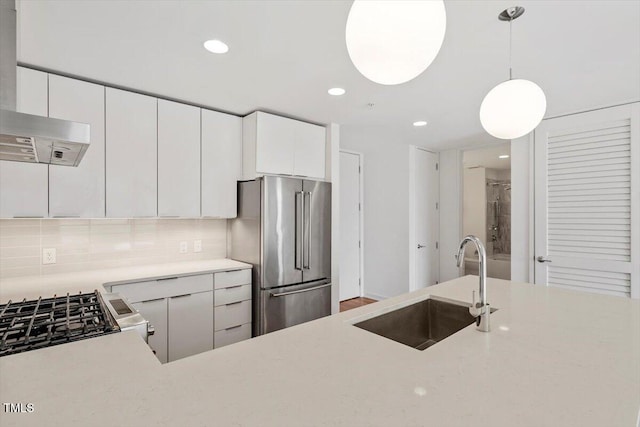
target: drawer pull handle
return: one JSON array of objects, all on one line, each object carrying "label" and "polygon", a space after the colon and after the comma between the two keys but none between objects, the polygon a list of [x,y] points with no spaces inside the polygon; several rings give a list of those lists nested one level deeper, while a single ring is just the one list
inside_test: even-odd
[{"label": "drawer pull handle", "polygon": [[161,278],[155,280],[157,281],[174,280],[175,280],[179,279],[177,278],[179,277],[167,277],[165,278]]},{"label": "drawer pull handle", "polygon": [[235,305],[240,304],[244,301],[236,301],[238,302],[234,302],[225,304],[227,306]]},{"label": "drawer pull handle", "polygon": [[236,286],[231,286],[224,289],[229,290],[239,288],[245,285],[234,285]]},{"label": "drawer pull handle", "polygon": [[174,296],[171,298],[177,298],[175,299],[179,298],[188,297],[192,295],[190,294],[185,294],[181,295]]},{"label": "drawer pull handle", "polygon": [[238,326],[233,326],[225,329],[225,331],[227,331],[239,328],[243,325],[236,325]]},{"label": "drawer pull handle", "polygon": [[161,301],[165,299],[166,298],[158,298],[154,299],[142,301],[143,305],[145,303],[155,302],[157,301]]}]

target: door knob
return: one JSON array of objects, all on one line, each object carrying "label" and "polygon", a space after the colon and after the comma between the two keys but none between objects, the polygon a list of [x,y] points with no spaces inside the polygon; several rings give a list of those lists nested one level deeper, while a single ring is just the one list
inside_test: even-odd
[{"label": "door knob", "polygon": [[425,245],[418,244],[417,247],[419,249],[426,247]]},{"label": "door knob", "polygon": [[542,263],[549,262],[549,263],[552,262],[551,260],[547,259],[546,258],[542,256],[538,256],[537,259],[538,262]]}]

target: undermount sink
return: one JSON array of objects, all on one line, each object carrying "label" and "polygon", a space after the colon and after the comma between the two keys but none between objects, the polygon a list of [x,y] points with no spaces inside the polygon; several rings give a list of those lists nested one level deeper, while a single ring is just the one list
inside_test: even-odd
[{"label": "undermount sink", "polygon": [[469,305],[461,302],[452,302],[431,298],[427,299],[355,324],[355,326],[376,334],[419,350],[424,350],[477,321],[469,312]]}]

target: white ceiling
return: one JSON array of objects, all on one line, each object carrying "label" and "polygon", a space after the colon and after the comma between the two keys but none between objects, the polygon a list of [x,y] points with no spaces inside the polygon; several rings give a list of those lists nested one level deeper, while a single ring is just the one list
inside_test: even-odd
[{"label": "white ceiling", "polygon": [[[381,86],[364,79],[351,64],[344,41],[344,28],[351,1],[103,1],[19,1],[19,61],[24,63],[244,115],[258,108],[321,123],[335,122],[352,127],[382,127],[394,133],[400,141],[436,149],[497,142],[482,130],[478,117],[480,102],[490,89],[508,76],[508,24],[496,20],[500,10],[514,5],[513,1],[445,1],[448,21],[444,45],[432,65],[414,81],[398,86]],[[525,7],[527,12],[513,24],[514,76],[533,80],[546,91],[549,116],[640,98],[640,1],[523,1],[516,3]],[[212,55],[202,48],[203,41],[217,37],[228,43],[231,51],[225,55]],[[340,98],[327,95],[328,87],[343,86],[348,93]],[[414,129],[415,120],[428,120],[429,126]]]},{"label": "white ceiling", "polygon": [[510,155],[510,143],[508,142],[489,147],[485,147],[480,149],[469,150],[463,151],[463,164],[465,168],[481,166],[482,167],[501,170],[507,170],[511,168],[511,158],[501,159],[498,157],[501,155]]}]

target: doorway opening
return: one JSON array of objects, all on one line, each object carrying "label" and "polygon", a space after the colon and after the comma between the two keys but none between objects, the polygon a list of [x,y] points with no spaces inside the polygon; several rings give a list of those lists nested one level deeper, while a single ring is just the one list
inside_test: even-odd
[{"label": "doorway opening", "polygon": [[[511,176],[510,143],[502,144],[463,152],[463,235],[475,235],[482,241],[486,248],[487,254],[487,277],[511,280]],[[472,274],[477,275],[479,271],[479,263],[476,251],[466,250],[463,264],[464,274]]]}]

